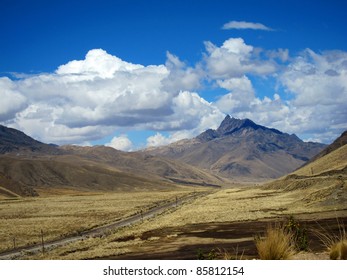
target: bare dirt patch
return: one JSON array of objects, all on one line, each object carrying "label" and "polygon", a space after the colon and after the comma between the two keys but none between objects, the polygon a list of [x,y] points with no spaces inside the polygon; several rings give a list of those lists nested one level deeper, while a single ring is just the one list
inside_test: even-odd
[{"label": "bare dirt patch", "polygon": [[[151,230],[143,233],[140,237],[143,242],[140,246],[136,245],[127,249],[132,252],[119,255],[113,255],[102,257],[102,259],[121,259],[125,260],[138,259],[166,259],[170,260],[175,259],[197,259],[199,254],[203,253],[207,255],[210,251],[221,252],[228,252],[229,255],[244,259],[249,259],[258,258],[254,240],[255,236],[263,234],[268,225],[281,222],[285,222],[285,219],[266,219],[255,221],[234,222],[226,223],[204,223],[188,225],[181,227],[168,227],[160,229]],[[305,252],[301,252],[295,256],[295,259],[328,259],[328,254],[325,252],[326,248],[315,232],[323,229],[332,234],[338,235],[340,230],[339,225],[343,224],[347,224],[347,217],[333,218],[320,218],[316,215],[306,215],[305,219],[299,220],[308,231],[309,249]],[[113,242],[119,242],[124,240],[117,239]],[[335,215],[336,213],[329,214]]]}]

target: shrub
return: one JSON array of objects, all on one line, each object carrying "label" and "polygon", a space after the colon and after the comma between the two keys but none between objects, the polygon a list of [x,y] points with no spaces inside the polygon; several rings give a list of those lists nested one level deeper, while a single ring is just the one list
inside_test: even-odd
[{"label": "shrub", "polygon": [[204,252],[200,247],[197,252],[197,259],[200,260],[213,260],[217,259],[217,255],[215,249],[213,249],[209,252],[206,255]]},{"label": "shrub", "polygon": [[264,237],[256,237],[255,242],[258,254],[261,260],[284,260],[291,259],[295,252],[295,247],[293,244],[293,235],[287,230],[282,226],[277,225],[274,227],[270,225],[267,229]]},{"label": "shrub", "polygon": [[298,251],[307,251],[308,249],[308,242],[307,231],[299,222],[295,220],[293,216],[290,216],[288,220],[285,225],[285,228],[288,232],[292,234],[294,243],[295,246]]}]

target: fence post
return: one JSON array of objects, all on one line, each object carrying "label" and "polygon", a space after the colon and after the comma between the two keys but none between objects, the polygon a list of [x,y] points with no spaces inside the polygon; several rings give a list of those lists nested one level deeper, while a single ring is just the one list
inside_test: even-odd
[{"label": "fence post", "polygon": [[43,231],[41,228],[41,240],[42,250],[42,254],[44,254],[45,250],[44,244]]}]

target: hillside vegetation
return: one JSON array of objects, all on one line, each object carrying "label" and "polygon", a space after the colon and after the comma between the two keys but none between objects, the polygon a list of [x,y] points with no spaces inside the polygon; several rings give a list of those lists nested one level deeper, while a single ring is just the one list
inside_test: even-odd
[{"label": "hillside vegetation", "polygon": [[[327,147],[323,154],[301,168],[282,178],[265,185],[266,188],[288,191],[300,190],[301,191],[298,196],[298,201],[313,205],[321,206],[325,208],[327,207],[332,210],[338,206],[336,205],[343,206],[347,209],[347,144],[339,147],[335,144],[341,142],[339,137],[338,138],[332,145]],[[345,133],[340,136],[344,137],[346,133]]]}]

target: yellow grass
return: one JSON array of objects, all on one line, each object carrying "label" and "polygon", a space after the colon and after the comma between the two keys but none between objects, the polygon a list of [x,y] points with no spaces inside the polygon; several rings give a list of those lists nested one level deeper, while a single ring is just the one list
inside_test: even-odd
[{"label": "yellow grass", "polygon": [[[21,257],[23,258],[68,259],[85,259],[112,256],[136,251],[140,247],[152,240],[141,240],[142,234],[148,231],[171,227],[179,228],[187,224],[204,223],[242,221],[293,215],[305,213],[318,213],[327,210],[332,211],[345,208],[343,205],[327,206],[326,209],[319,205],[308,203],[305,199],[310,193],[309,189],[286,192],[273,190],[268,190],[254,186],[247,187],[241,186],[228,189],[222,189],[206,196],[197,199],[149,220],[111,232],[105,238],[91,238],[63,246],[49,251],[43,256],[38,255]],[[70,228],[70,232],[76,230],[76,223],[84,222],[84,227],[89,227],[102,222],[112,221],[135,212],[141,208],[156,201],[174,197],[178,193],[149,193],[102,194],[89,196],[82,196],[64,195],[59,198],[55,197],[44,199],[29,199],[25,211],[19,211],[26,205],[25,201],[20,202],[21,207],[16,207],[13,201],[12,211],[6,210],[6,213],[12,212],[17,213],[17,218],[13,219],[17,225],[24,224],[26,229],[36,223],[36,230],[31,230],[32,234],[31,240],[38,240],[40,226],[46,224],[44,231],[55,229],[57,234],[61,233],[55,223],[61,222],[60,227]],[[0,238],[7,240],[7,244],[11,245],[11,234],[7,229],[7,235]],[[178,238],[176,234],[168,237],[173,243]],[[44,209],[45,205],[50,209],[46,216]],[[211,244],[214,240],[198,240]],[[193,240],[186,240],[179,240],[188,244]],[[2,213],[2,203],[0,203],[0,216]],[[1,228],[4,219],[0,219]],[[59,211],[52,210],[62,207]],[[30,208],[30,204],[36,207]],[[23,215],[27,218],[19,218]],[[33,205],[31,200],[36,201]],[[42,223],[38,224],[37,219]]]},{"label": "yellow grass", "polygon": [[315,175],[325,172],[333,170],[340,170],[346,167],[347,153],[347,145],[345,145],[315,161],[300,169],[292,173],[294,173],[298,175],[302,175],[306,176]]},{"label": "yellow grass", "polygon": [[67,190],[56,190],[56,194],[61,194],[52,196],[51,193],[40,192],[43,197],[0,199],[0,251],[13,248],[15,243],[16,247],[40,242],[41,234],[41,230],[43,230],[45,240],[50,240],[73,234],[98,226],[105,225],[147,209],[169,200],[173,200],[177,197],[181,197],[190,193],[193,189],[177,189],[173,191],[149,191],[125,193],[118,192],[114,193],[79,193]]},{"label": "yellow grass", "polygon": [[277,226],[269,226],[267,229],[264,237],[257,237],[255,241],[257,250],[259,255],[260,259],[265,260],[287,260],[292,258],[295,253],[295,249],[292,234],[285,230],[283,226],[275,225]]},{"label": "yellow grass", "polygon": [[339,259],[342,260],[347,260],[347,239],[343,239],[345,240],[341,240],[333,244],[332,245],[329,253],[330,259],[335,260]]},{"label": "yellow grass", "polygon": [[339,230],[339,234],[337,235],[332,234],[327,230],[323,228],[322,229],[315,232],[327,249],[329,256],[331,260],[347,260],[347,235],[346,230],[344,225],[340,223],[338,217],[337,220]]},{"label": "yellow grass", "polygon": [[[179,228],[184,225],[198,223],[239,221],[250,220],[255,220],[263,218],[273,218],[282,215],[286,216],[298,213],[317,212],[319,208],[307,208],[305,204],[298,200],[298,193],[294,192],[279,192],[266,190],[259,188],[251,188],[239,187],[241,188],[224,189],[206,196],[167,212],[159,216],[135,225],[112,232],[104,238],[92,238],[82,241],[70,244],[47,252],[45,256],[34,256],[29,258],[62,259],[77,259],[105,257],[111,255],[119,255],[130,252],[136,252],[136,248],[143,246],[151,240],[141,240],[142,233],[152,230],[170,227],[175,227]],[[175,241],[176,237],[172,235],[169,240]],[[215,242],[212,240],[204,240],[204,242]],[[187,244],[192,240],[186,240]]]}]

